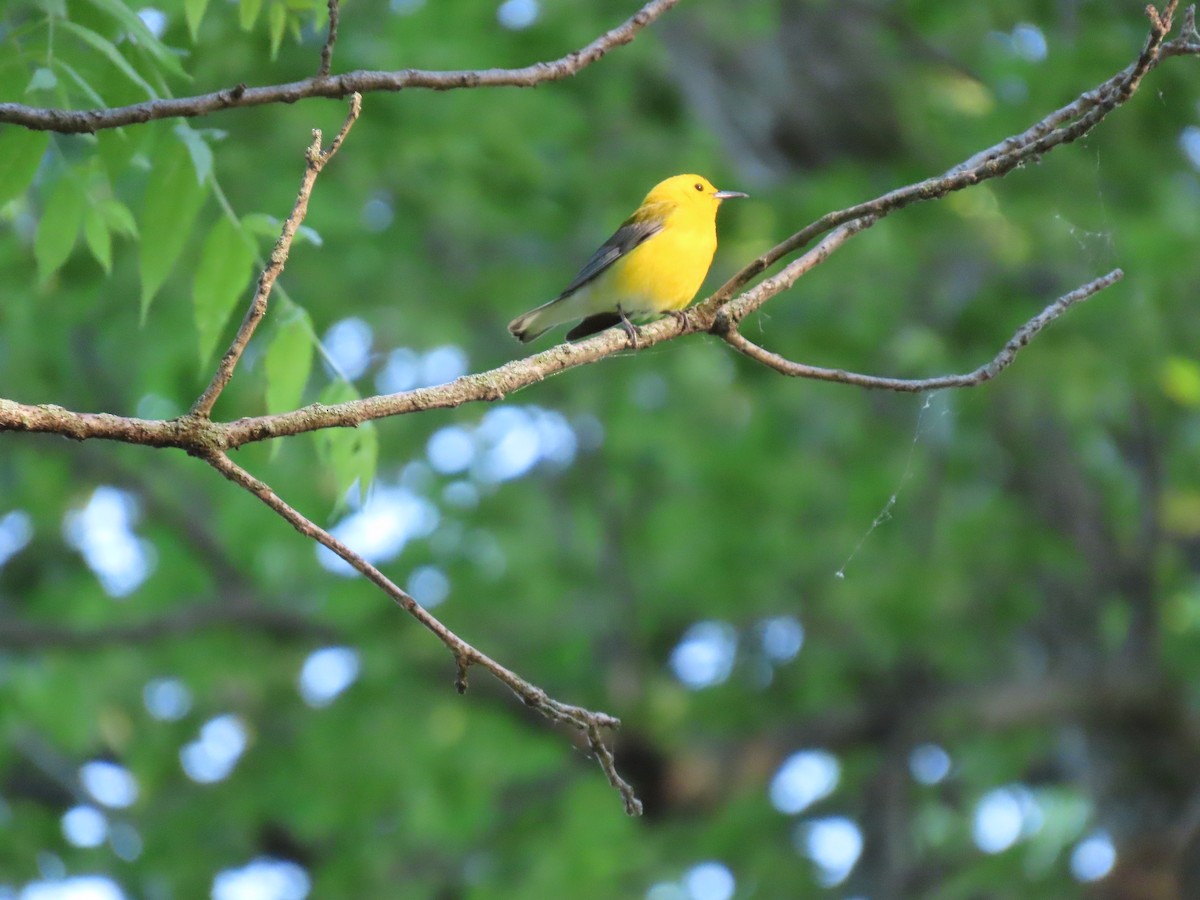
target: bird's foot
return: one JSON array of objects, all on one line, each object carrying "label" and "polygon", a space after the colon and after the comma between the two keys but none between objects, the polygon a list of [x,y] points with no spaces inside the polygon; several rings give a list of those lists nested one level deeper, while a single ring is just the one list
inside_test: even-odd
[{"label": "bird's foot", "polygon": [[631,349],[638,350],[638,329],[629,319],[623,311],[619,310],[620,323],[628,338]]},{"label": "bird's foot", "polygon": [[679,324],[679,329],[681,334],[690,328],[691,324],[688,309],[673,309],[665,311],[667,315],[675,319]]}]

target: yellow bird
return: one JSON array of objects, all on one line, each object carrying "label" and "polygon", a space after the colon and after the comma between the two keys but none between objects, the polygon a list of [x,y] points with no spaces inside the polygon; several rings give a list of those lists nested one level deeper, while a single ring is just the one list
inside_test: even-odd
[{"label": "yellow bird", "polygon": [[526,313],[512,321],[507,328],[520,342],[529,342],[556,326],[582,317],[582,321],[567,333],[567,340],[578,340],[620,323],[633,341],[636,334],[628,318],[676,312],[690,303],[704,281],[717,246],[715,219],[722,200],[749,196],[742,192],[717,190],[707,179],[690,173],[667,178],[652,189],[639,207],[593,255],[563,292],[553,300]]}]

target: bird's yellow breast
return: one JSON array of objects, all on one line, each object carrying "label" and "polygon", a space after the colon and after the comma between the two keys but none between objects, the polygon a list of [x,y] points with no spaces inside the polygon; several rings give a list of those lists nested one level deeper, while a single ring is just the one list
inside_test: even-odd
[{"label": "bird's yellow breast", "polygon": [[714,217],[681,215],[678,211],[670,217],[662,230],[614,264],[611,290],[627,313],[659,313],[686,307],[696,295],[706,276],[714,255],[717,243]]}]

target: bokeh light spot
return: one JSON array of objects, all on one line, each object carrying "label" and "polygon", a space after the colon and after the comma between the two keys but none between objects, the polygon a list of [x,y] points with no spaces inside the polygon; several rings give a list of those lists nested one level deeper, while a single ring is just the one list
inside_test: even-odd
[{"label": "bokeh light spot", "polygon": [[716,621],[707,621],[694,624],[688,629],[672,652],[670,659],[670,666],[677,678],[688,687],[695,690],[713,686],[724,682],[730,675],[736,658],[737,638],[735,630],[727,623]]},{"label": "bokeh light spot", "polygon": [[156,8],[148,7],[137,10],[137,15],[155,38],[161,38],[165,31],[168,21],[167,15],[162,11]]},{"label": "bokeh light spot", "polygon": [[315,708],[327,706],[357,679],[360,668],[359,654],[353,649],[346,647],[326,647],[313,652],[305,660],[298,678],[298,686],[301,696],[308,705]]},{"label": "bokeh light spot", "polygon": [[202,784],[219,782],[229,775],[248,744],[248,734],[242,722],[231,713],[208,720],[201,729],[199,739],[184,746],[180,752],[181,763],[185,772],[192,780]]},{"label": "bokeh light spot", "polygon": [[1187,126],[1180,134],[1180,145],[1190,164],[1200,170],[1200,127],[1194,126]]},{"label": "bokeh light spot", "polygon": [[377,233],[385,230],[391,225],[394,219],[394,208],[390,197],[384,192],[378,191],[368,198],[361,211],[360,219],[365,229],[371,232]]},{"label": "bokeh light spot", "polygon": [[540,8],[538,0],[505,0],[497,10],[497,19],[503,27],[512,30],[520,30],[530,27],[537,19],[540,13]]},{"label": "bokeh light spot", "polygon": [[791,616],[779,616],[762,621],[762,644],[763,652],[771,662],[779,664],[791,661],[799,652],[804,642],[804,630],[799,621]]},{"label": "bokeh light spot", "polygon": [[322,340],[322,344],[337,372],[352,381],[362,376],[370,362],[373,331],[369,324],[357,317],[351,317],[336,322],[326,332]]},{"label": "bokeh light spot", "polygon": [[460,473],[469,468],[475,456],[475,444],[470,432],[466,428],[459,426],[447,426],[434,433],[429,440],[426,451],[432,468],[439,473],[447,475]]},{"label": "bokeh light spot", "polygon": [[947,752],[941,747],[932,743],[925,743],[919,745],[912,750],[909,757],[909,768],[914,779],[920,783],[927,785],[933,785],[939,783],[949,774],[951,766],[951,760]]},{"label": "bokeh light spot", "polygon": [[211,894],[212,900],[304,900],[309,894],[311,883],[307,872],[299,865],[293,862],[262,857],[257,859],[238,869],[227,869],[217,874],[214,880]]},{"label": "bokeh light spot", "polygon": [[692,867],[684,876],[682,882],[690,900],[730,900],[733,896],[736,885],[735,879],[729,868],[720,862],[706,861]]},{"label": "bokeh light spot", "polygon": [[22,510],[14,510],[0,517],[0,566],[4,565],[10,558],[20,552],[31,540],[33,533],[31,516]]},{"label": "bokeh light spot", "polygon": [[448,578],[442,570],[434,566],[421,566],[414,570],[410,577],[406,586],[407,592],[423,606],[428,609],[438,606],[448,597],[450,589],[450,583]]},{"label": "bokeh light spot", "polygon": [[997,854],[1011,847],[1021,836],[1023,824],[1022,802],[1011,787],[1001,787],[988,792],[978,802],[975,809],[972,832],[976,845],[986,853]]},{"label": "bokeh light spot", "polygon": [[848,876],[861,855],[863,844],[861,831],[853,821],[844,817],[836,816],[814,820],[801,825],[797,835],[804,852],[819,867],[818,879],[825,887],[831,887],[840,883]]},{"label": "bokeh light spot", "polygon": [[[405,488],[386,486],[378,482],[364,505],[335,525],[332,534],[370,562],[379,563],[395,558],[410,540],[427,536],[436,528],[439,518],[438,509],[427,500]],[[324,546],[318,546],[315,551],[319,562],[326,570],[348,577],[357,575],[356,571],[343,559]]]},{"label": "bokeh light spot", "polygon": [[1097,831],[1078,843],[1072,851],[1070,859],[1070,868],[1073,876],[1079,881],[1088,882],[1100,880],[1110,873],[1116,862],[1116,851],[1110,836],[1105,831]]},{"label": "bokeh light spot", "polygon": [[131,494],[110,486],[99,486],[93,493],[83,509],[70,511],[64,518],[63,531],[66,542],[79,551],[110,597],[123,597],[133,592],[149,575],[152,565],[152,547],[133,533],[132,526],[138,515],[136,502]]},{"label": "bokeh light spot", "polygon": [[88,805],[79,805],[71,808],[62,816],[61,825],[64,836],[69,843],[77,847],[92,848],[102,845],[108,835],[108,824],[105,815],[95,807]]},{"label": "bokeh light spot", "polygon": [[98,803],[111,808],[125,808],[133,804],[138,796],[138,785],[132,773],[118,764],[107,761],[98,760],[85,763],[79,770],[80,781],[84,788]]},{"label": "bokeh light spot", "polygon": [[836,756],[824,750],[803,750],[790,755],[776,772],[769,787],[769,796],[774,807],[781,812],[791,815],[799,813],[832,793],[840,781],[840,764]]},{"label": "bokeh light spot", "polygon": [[398,348],[388,354],[386,363],[376,375],[375,384],[378,391],[384,394],[399,393],[416,387],[420,374],[420,356],[412,350],[407,348]]},{"label": "bokeh light spot", "polygon": [[1029,62],[1039,62],[1045,60],[1048,50],[1047,43],[1044,33],[1037,26],[1027,23],[1020,23],[1012,30],[1012,48],[1016,55]]},{"label": "bokeh light spot", "polygon": [[172,678],[159,678],[149,681],[143,690],[143,702],[150,715],[162,721],[176,721],[184,717],[191,709],[191,692],[180,680]]},{"label": "bokeh light spot", "polygon": [[432,349],[421,358],[417,386],[432,386],[446,383],[467,374],[469,363],[466,352],[456,346],[448,345]]},{"label": "bokeh light spot", "polygon": [[68,878],[31,882],[24,887],[18,896],[20,900],[125,900],[126,896],[116,883],[104,876],[79,876]]}]

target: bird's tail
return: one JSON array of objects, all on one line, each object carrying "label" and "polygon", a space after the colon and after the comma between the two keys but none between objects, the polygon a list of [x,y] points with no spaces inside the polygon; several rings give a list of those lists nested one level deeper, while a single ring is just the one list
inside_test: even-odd
[{"label": "bird's tail", "polygon": [[518,317],[508,324],[508,329],[521,343],[528,343],[557,325],[577,317],[578,314],[565,309],[561,297],[546,303]]}]

